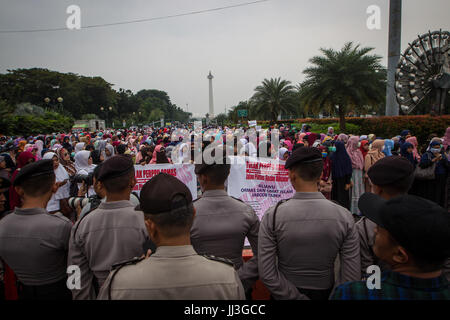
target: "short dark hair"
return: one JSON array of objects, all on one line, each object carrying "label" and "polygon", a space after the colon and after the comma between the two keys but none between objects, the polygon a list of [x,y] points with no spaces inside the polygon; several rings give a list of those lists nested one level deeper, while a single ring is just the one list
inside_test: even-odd
[{"label": "short dark hair", "polygon": [[[178,236],[184,233],[188,233],[192,227],[194,216],[194,207],[192,203],[186,203],[186,205],[170,211],[162,213],[156,214],[144,214],[146,219],[149,219],[155,223],[165,236],[169,237],[173,237]],[[173,198],[174,202],[183,201],[187,201],[182,195],[178,195]]]},{"label": "short dark hair", "polygon": [[41,175],[33,177],[28,178],[25,182],[20,185],[26,195],[33,197],[39,197],[44,195],[51,190],[55,183],[56,177],[54,173],[48,173],[50,174]]},{"label": "short dark hair", "polygon": [[294,166],[293,169],[300,178],[306,181],[310,182],[318,180],[321,176],[323,171],[323,160],[314,162],[306,163],[300,163]]},{"label": "short dark hair", "polygon": [[128,172],[121,176],[109,179],[103,180],[102,183],[108,193],[118,193],[123,191],[128,188],[130,180],[134,177],[135,173],[134,168],[133,166]]},{"label": "short dark hair", "polygon": [[223,185],[228,177],[230,173],[230,164],[217,164],[206,168],[201,174],[207,175],[209,179],[212,184],[217,185]]},{"label": "short dark hair", "polygon": [[407,251],[408,257],[412,260],[414,264],[420,271],[425,273],[438,271],[443,269],[445,263],[448,258],[443,255],[442,257],[438,257],[431,259],[428,257],[420,257],[416,255],[411,253],[409,250],[404,247],[391,235],[389,231],[388,231],[390,242],[395,245],[401,246]]}]

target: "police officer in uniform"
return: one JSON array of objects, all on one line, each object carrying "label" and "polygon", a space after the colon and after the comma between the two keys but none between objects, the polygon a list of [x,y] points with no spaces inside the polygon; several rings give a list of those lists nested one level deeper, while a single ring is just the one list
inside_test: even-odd
[{"label": "police officer in uniform", "polygon": [[50,215],[45,209],[49,200],[57,189],[55,185],[55,177],[52,160],[42,160],[28,165],[20,170],[15,179],[13,184],[23,203],[21,208],[16,207],[13,213],[8,215],[0,221],[0,257],[14,272],[18,279],[18,291],[19,299],[57,300],[62,299],[71,299],[71,295],[66,285],[67,253],[69,240],[72,224],[68,219],[62,216]]},{"label": "police officer in uniform", "polygon": [[[372,183],[374,193],[386,200],[389,200],[396,197],[407,194],[414,180],[414,168],[410,161],[403,157],[397,156],[391,156],[379,160],[369,169],[368,174],[369,178]],[[375,232],[376,224],[363,216],[356,224],[360,240],[361,268],[361,274],[364,276],[368,267],[372,265],[379,265],[383,272],[390,268],[377,258],[372,249],[375,239]]]},{"label": "police officer in uniform", "polygon": [[[373,192],[385,200],[389,200],[407,194],[414,180],[414,167],[406,158],[398,156],[394,156],[384,158],[376,162],[368,171],[368,175],[373,185]],[[390,270],[390,267],[385,263],[377,258],[373,251],[373,246],[375,242],[375,232],[376,224],[364,216],[356,224],[360,239],[361,271],[362,275],[366,275],[367,268],[372,265],[378,265],[382,271]],[[446,262],[443,271],[449,281],[450,279],[450,257]]]},{"label": "police officer in uniform", "polygon": [[[344,282],[360,280],[360,261],[358,236],[352,215],[348,210],[326,199],[318,190],[318,186],[323,169],[322,154],[317,148],[303,147],[296,150],[286,162],[285,166],[289,171],[289,176],[291,183],[296,191],[292,199],[280,202],[266,212],[262,220],[259,232],[258,253],[259,270],[260,278],[271,293],[272,298],[279,300],[298,299],[327,300],[334,286]],[[338,279],[334,279],[334,263],[339,253],[340,267]]]},{"label": "police officer in uniform", "polygon": [[[194,249],[200,254],[206,254],[226,258],[233,262],[243,284],[248,296],[250,296],[252,286],[259,276],[257,263],[258,247],[258,234],[260,223],[258,218],[251,206],[235,198],[230,197],[225,190],[225,182],[230,172],[230,164],[226,164],[226,157],[211,164],[196,164],[195,169],[202,192],[202,197],[193,202],[196,210],[196,216],[191,231],[191,239]],[[249,240],[254,256],[244,264],[242,254],[246,236]]]},{"label": "police officer in uniform", "polygon": [[190,242],[190,231],[195,214],[195,210],[192,204],[192,196],[189,190],[181,181],[170,175],[162,173],[153,178],[145,184],[141,191],[140,208],[145,213],[145,223],[150,237],[157,246],[156,252],[146,259],[138,258],[115,265],[99,294],[99,299],[162,300],[240,300],[245,298],[244,290],[231,261],[221,258],[201,256],[197,254]]},{"label": "police officer in uniform", "polygon": [[79,265],[81,273],[81,289],[72,289],[73,299],[95,299],[113,264],[142,255],[144,245],[148,237],[144,222],[144,217],[142,211],[135,211],[135,206],[130,200],[130,194],[136,183],[134,172],[134,166],[130,157],[119,155],[106,160],[103,164],[98,175],[98,179],[106,193],[106,201],[101,203],[98,208],[83,216],[73,227],[69,244],[68,265]]}]

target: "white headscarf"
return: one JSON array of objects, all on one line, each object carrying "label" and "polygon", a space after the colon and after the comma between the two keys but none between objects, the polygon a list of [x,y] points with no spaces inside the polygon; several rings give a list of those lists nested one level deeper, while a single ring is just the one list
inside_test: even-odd
[{"label": "white headscarf", "polygon": [[[57,182],[67,180],[65,179],[69,179],[69,176],[67,172],[64,167],[60,163],[57,168],[57,169],[54,170],[54,172],[56,176],[56,180]],[[58,157],[56,154],[56,153],[51,152],[47,152],[43,157],[43,160],[51,160],[55,157],[59,158]]]},{"label": "white headscarf", "polygon": [[185,143],[181,143],[178,150],[178,158],[177,163],[184,163],[186,159],[188,159],[189,158],[187,152],[186,153],[182,150],[186,147],[188,147],[189,146]]},{"label": "white headscarf", "polygon": [[242,154],[246,153],[251,157],[257,157],[257,150],[253,143],[247,143],[241,148],[240,153]]},{"label": "white headscarf", "polygon": [[96,165],[89,165],[89,163],[90,151],[84,150],[83,150],[76,153],[74,160],[75,158],[75,167],[77,171],[77,173],[81,173],[79,172],[85,170],[87,174],[94,170],[95,166]]},{"label": "white headscarf", "polygon": [[84,142],[80,142],[76,144],[75,147],[75,153],[79,153],[78,152],[82,151],[85,146],[85,143]]},{"label": "white headscarf", "polygon": [[37,148],[37,158],[39,161],[42,157],[41,152],[42,154],[43,147],[43,143],[44,145],[43,141],[39,140],[38,140],[34,143]]},{"label": "white headscarf", "polygon": [[115,154],[114,148],[111,144],[107,144],[105,148],[106,149],[108,149],[111,154],[111,156],[107,156],[105,152],[104,155],[105,161],[110,158],[114,156]]},{"label": "white headscarf", "polygon": [[281,160],[285,160],[283,159],[286,152],[288,152],[288,149],[286,148],[280,148],[279,151],[279,159]]}]

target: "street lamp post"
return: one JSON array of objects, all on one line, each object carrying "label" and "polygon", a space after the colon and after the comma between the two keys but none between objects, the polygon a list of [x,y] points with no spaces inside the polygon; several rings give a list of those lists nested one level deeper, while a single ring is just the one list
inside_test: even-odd
[{"label": "street lamp post", "polygon": [[[62,111],[62,102],[65,100],[61,97],[56,98],[55,103],[52,103],[52,99],[48,97],[46,97],[45,99],[44,97],[44,102],[53,109],[55,110],[53,111]],[[55,107],[58,106],[58,109]]]},{"label": "street lamp post", "polygon": [[106,127],[108,126],[109,118],[109,112],[112,112],[113,108],[111,106],[108,108],[104,108],[102,105],[100,108],[101,111],[106,113]]}]

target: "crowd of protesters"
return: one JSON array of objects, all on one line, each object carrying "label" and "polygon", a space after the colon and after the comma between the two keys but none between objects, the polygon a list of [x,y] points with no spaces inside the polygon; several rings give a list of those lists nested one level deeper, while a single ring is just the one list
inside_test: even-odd
[{"label": "crowd of protesters", "polygon": [[[255,141],[248,136],[249,128],[212,127],[204,128],[199,132],[190,126],[140,129],[134,130],[106,130],[93,132],[69,133],[23,137],[0,136],[0,219],[22,210],[26,193],[17,180],[21,175],[34,174],[31,166],[44,160],[51,160],[55,181],[45,208],[47,213],[67,220],[82,232],[87,232],[88,218],[84,224],[79,223],[88,213],[106,209],[105,199],[111,200],[121,192],[127,194],[124,199],[144,210],[142,206],[151,206],[141,193],[141,199],[125,184],[122,191],[107,183],[129,173],[129,168],[123,172],[115,172],[114,164],[122,166],[118,158],[124,157],[123,166],[135,165],[195,163],[195,147],[201,152],[210,145],[230,147],[230,155],[276,159],[290,163],[292,167],[308,158],[316,162],[315,155],[319,153],[322,167],[317,181],[305,179],[303,183],[317,184],[317,192],[351,213],[353,217],[351,228],[355,230],[362,216],[371,216],[378,225],[379,213],[365,213],[363,207],[367,201],[365,193],[377,194],[381,187],[376,182],[375,168],[387,158],[403,160],[411,165],[411,182],[405,191],[402,202],[415,204],[419,208],[435,203],[434,212],[444,221],[439,215],[449,208],[450,127],[445,133],[430,134],[428,141],[418,141],[413,132],[405,130],[395,137],[378,137],[372,134],[358,136],[335,133],[331,126],[326,133],[313,133],[310,126],[305,123],[300,130],[283,125],[266,130],[259,130]],[[20,288],[14,288],[16,277],[14,267],[8,265],[0,247],[0,256],[2,260],[2,277],[7,298],[15,299]],[[102,281],[94,286],[95,290],[79,296],[73,293],[73,297],[89,299],[109,296],[100,290],[103,283],[112,284],[106,273],[115,261],[111,261],[100,277],[93,269],[93,277]],[[352,299],[355,287],[338,287],[333,296],[337,299]],[[272,293],[270,282],[261,277],[275,298],[299,298],[299,296],[278,294],[275,286]],[[299,290],[301,297],[319,297],[313,284],[309,289]],[[158,246],[158,237],[151,235],[152,229],[147,225],[138,227]],[[433,266],[439,266],[449,252],[447,244]],[[199,181],[199,195],[203,192],[202,183],[207,185],[218,181],[216,177]],[[234,296],[223,293],[223,298],[241,298],[247,296],[251,285],[244,285],[245,295]],[[156,230],[168,238],[169,233],[156,221]],[[174,133],[179,129],[186,130],[188,139],[183,139]],[[441,284],[444,288],[444,295],[437,298],[450,297],[448,283]],[[194,137],[203,133],[201,146],[195,146]],[[226,252],[205,252],[220,257],[228,258]],[[279,143],[271,140],[273,131],[279,133]],[[353,275],[345,280],[359,281],[365,277]],[[77,197],[86,197],[89,202],[74,201]],[[390,233],[401,232],[394,228],[385,227]],[[252,248],[256,257],[258,249],[256,244]],[[320,291],[328,297],[332,291]],[[417,196],[432,202],[423,203]],[[215,185],[223,185],[226,177]],[[395,176],[390,171],[386,168],[386,174]],[[158,186],[153,186],[154,192],[158,192]],[[124,257],[132,259],[135,253]],[[179,186],[180,193],[184,192],[183,186]],[[298,182],[305,178],[300,174]],[[0,220],[0,241],[2,236]]]}]

